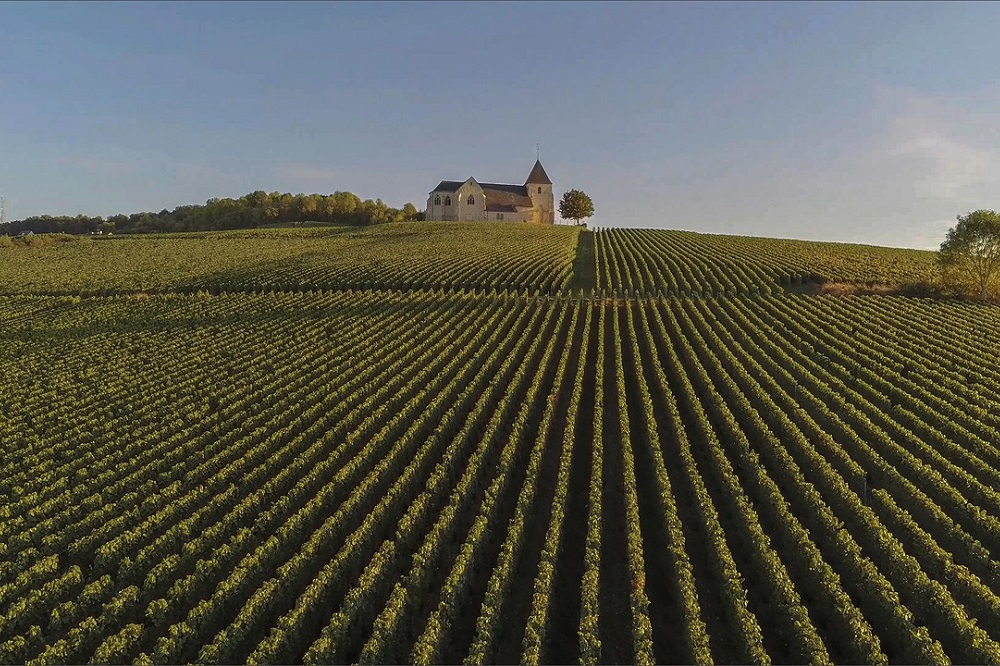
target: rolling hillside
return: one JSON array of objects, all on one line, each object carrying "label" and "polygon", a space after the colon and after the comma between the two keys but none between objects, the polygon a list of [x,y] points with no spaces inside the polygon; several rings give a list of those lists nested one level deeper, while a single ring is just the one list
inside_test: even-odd
[{"label": "rolling hillside", "polygon": [[1000,661],[1000,379],[1000,308],[897,296],[816,296],[800,287],[825,281],[889,285],[934,280],[933,254],[915,251],[661,231],[416,223],[359,230],[339,228],[101,239],[48,248],[0,249],[0,405],[0,661],[38,663],[931,663]]}]

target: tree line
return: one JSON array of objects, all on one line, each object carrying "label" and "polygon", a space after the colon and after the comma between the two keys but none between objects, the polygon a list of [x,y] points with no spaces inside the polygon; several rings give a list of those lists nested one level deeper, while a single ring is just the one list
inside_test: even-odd
[{"label": "tree line", "polygon": [[208,231],[254,228],[266,225],[311,222],[358,226],[423,219],[423,214],[410,202],[399,209],[389,206],[380,199],[364,200],[352,193],[339,191],[329,195],[315,194],[297,194],[256,191],[239,198],[211,198],[203,205],[183,205],[170,210],[114,215],[106,218],[99,216],[35,216],[3,224],[0,228],[0,234],[15,235],[25,232],[87,234],[99,231],[106,233],[134,233]]}]

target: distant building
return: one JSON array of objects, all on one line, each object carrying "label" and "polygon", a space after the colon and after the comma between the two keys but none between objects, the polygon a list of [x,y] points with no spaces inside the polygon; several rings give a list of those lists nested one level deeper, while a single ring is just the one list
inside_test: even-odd
[{"label": "distant building", "polygon": [[429,193],[425,220],[433,221],[513,221],[554,224],[554,200],[552,184],[540,162],[537,160],[523,185],[488,183],[480,183],[471,177],[464,181],[441,181],[436,188]]}]

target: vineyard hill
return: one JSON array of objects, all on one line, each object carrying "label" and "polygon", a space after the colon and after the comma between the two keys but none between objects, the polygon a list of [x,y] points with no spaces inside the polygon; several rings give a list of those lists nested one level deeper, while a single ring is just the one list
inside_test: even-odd
[{"label": "vineyard hill", "polygon": [[[1000,663],[1000,370],[1000,307],[898,295],[935,279],[934,253],[865,246],[652,230],[426,222],[359,228],[329,227],[115,237],[0,248],[0,441],[0,663]],[[855,295],[834,296],[829,285],[849,285]]]}]

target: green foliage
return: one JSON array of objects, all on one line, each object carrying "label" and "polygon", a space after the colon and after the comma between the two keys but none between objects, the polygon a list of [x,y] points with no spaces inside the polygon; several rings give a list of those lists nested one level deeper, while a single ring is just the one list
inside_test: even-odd
[{"label": "green foliage", "polygon": [[938,256],[939,262],[946,272],[946,276],[950,283],[969,289],[982,299],[987,297],[991,286],[1000,271],[1000,214],[990,210],[978,210],[957,218],[958,224],[950,229],[941,245]]},{"label": "green foliage", "polygon": [[[169,275],[171,247],[187,261],[157,293],[0,296],[0,601],[0,661],[17,663],[601,663],[622,652],[634,663],[997,663],[1000,659],[1000,369],[982,361],[1000,355],[1000,309],[978,304],[894,297],[838,298],[751,292],[779,274],[902,270],[872,249],[852,263],[840,250],[777,243],[756,265],[731,258],[754,244],[682,234],[594,234],[603,283],[598,295],[563,291],[577,229],[504,233],[472,225],[411,225],[335,233],[305,229],[106,240],[25,254],[62,280],[107,247],[126,247],[139,262],[159,257]],[[665,273],[697,296],[646,296]],[[119,269],[105,256],[97,265],[118,280],[141,280],[134,265]],[[19,288],[47,290],[41,271],[20,278]]]},{"label": "green foliage", "polygon": [[418,220],[420,213],[410,202],[401,209],[390,207],[381,200],[363,200],[349,192],[336,192],[330,195],[285,193],[256,191],[237,199],[225,198],[211,198],[203,205],[183,205],[170,210],[113,215],[106,220],[102,217],[42,215],[8,223],[0,232],[14,234],[29,230],[38,233],[90,234],[97,231],[104,233],[138,233],[210,231],[256,228],[269,225],[317,222],[332,225],[360,226]]},{"label": "green foliage", "polygon": [[327,228],[275,229],[166,235],[96,237],[92,245],[73,243],[41,253],[13,252],[0,263],[0,293],[107,294],[140,291],[298,291],[352,288],[402,289],[477,289],[495,291],[522,287],[553,293],[563,290],[570,279],[578,229],[535,225],[505,226],[462,223],[404,223],[365,228]]},{"label": "green foliage", "polygon": [[716,295],[763,295],[788,291],[808,291],[828,282],[886,286],[897,290],[916,289],[915,285],[936,283],[939,277],[934,252],[847,244],[704,234],[694,232],[638,229],[607,229],[595,232],[597,287],[619,293],[689,296]]},{"label": "green foliage", "polygon": [[12,237],[5,235],[0,237],[0,249],[21,248],[39,248],[50,247],[79,241],[78,237],[69,234],[61,233],[42,233],[38,234],[29,234],[21,236]]},{"label": "green foliage", "polygon": [[594,214],[594,208],[593,203],[590,197],[581,190],[571,189],[565,193],[560,201],[559,206],[560,215],[564,219],[574,219],[578,226],[583,219],[590,217]]}]

